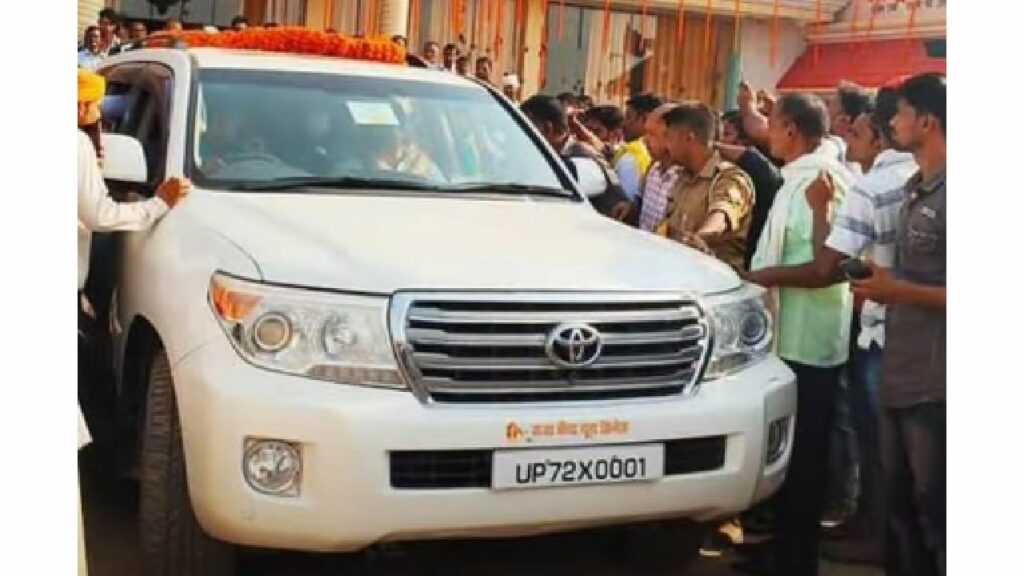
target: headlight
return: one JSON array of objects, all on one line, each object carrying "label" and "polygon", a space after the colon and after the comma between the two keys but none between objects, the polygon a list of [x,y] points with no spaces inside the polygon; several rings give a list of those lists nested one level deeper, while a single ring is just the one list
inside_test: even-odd
[{"label": "headlight", "polygon": [[764,288],[751,284],[745,284],[741,289],[705,299],[714,330],[714,346],[709,363],[704,375],[705,380],[720,378],[744,368],[763,358],[770,352],[773,333],[771,318],[764,305]]},{"label": "headlight", "polygon": [[359,385],[398,388],[406,388],[395,360],[387,331],[387,299],[381,298],[346,295],[272,286],[238,279],[217,273],[211,280],[210,299],[213,310],[234,347],[245,360],[262,368],[319,379]]}]

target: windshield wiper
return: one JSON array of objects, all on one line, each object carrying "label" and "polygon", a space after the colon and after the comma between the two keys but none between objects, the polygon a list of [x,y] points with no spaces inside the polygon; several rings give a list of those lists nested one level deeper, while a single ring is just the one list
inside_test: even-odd
[{"label": "windshield wiper", "polygon": [[280,178],[269,180],[233,183],[230,188],[247,191],[277,191],[304,188],[343,188],[385,190],[426,190],[435,191],[445,189],[434,184],[400,179],[386,179],[355,177],[309,177],[303,176]]},{"label": "windshield wiper", "polygon": [[513,194],[547,196],[562,198],[574,198],[575,196],[572,192],[563,188],[531,185],[506,182],[484,182],[480,183],[469,183],[456,185],[442,188],[446,191],[491,193],[500,194]]}]

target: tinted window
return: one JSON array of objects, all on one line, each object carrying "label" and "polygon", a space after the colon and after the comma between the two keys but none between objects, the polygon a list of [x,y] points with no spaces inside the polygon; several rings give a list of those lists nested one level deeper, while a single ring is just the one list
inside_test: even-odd
[{"label": "tinted window", "polygon": [[274,71],[203,70],[200,75],[192,125],[191,176],[199,185],[217,188],[305,177],[381,179],[399,178],[441,188],[490,183],[562,188],[558,175],[532,139],[492,95],[478,87],[460,87],[404,80]]}]

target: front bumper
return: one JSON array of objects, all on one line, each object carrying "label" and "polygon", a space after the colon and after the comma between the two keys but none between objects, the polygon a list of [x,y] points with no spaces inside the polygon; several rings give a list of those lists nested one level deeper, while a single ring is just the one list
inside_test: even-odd
[{"label": "front bumper", "polygon": [[[623,401],[457,405],[423,404],[408,392],[361,388],[283,375],[256,368],[242,361],[225,340],[215,340],[189,354],[173,368],[185,449],[189,490],[198,520],[207,532],[221,540],[248,546],[325,552],[357,550],[377,542],[433,538],[523,535],[595,525],[672,517],[708,520],[741,511],[774,492],[783,481],[790,446],[773,466],[764,466],[768,422],[788,416],[792,428],[796,402],[794,375],[774,357],[730,377],[705,384],[695,395]],[[629,422],[628,432],[619,436],[575,440],[537,439],[529,447],[636,443],[717,435],[726,435],[725,461],[719,470],[667,477],[656,482],[502,491],[479,488],[451,489],[393,489],[390,482],[389,451],[522,448],[505,434],[509,422],[526,423],[615,419]],[[243,448],[246,437],[283,439],[300,444],[304,463],[300,496],[276,497],[255,492],[242,477]]]}]

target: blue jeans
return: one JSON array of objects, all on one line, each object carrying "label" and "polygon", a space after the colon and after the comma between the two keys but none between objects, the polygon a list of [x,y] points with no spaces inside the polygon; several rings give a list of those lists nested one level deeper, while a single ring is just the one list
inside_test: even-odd
[{"label": "blue jeans", "polygon": [[880,535],[884,534],[885,518],[884,478],[880,448],[879,429],[879,390],[881,374],[882,349],[874,341],[868,349],[857,348],[854,353],[851,373],[850,392],[852,422],[856,431],[860,466],[860,496],[858,504],[859,518],[868,534]]},{"label": "blue jeans", "polygon": [[831,433],[829,498],[830,508],[853,512],[857,507],[860,489],[859,456],[856,436],[851,413],[851,378],[848,370],[844,370],[835,398],[834,419]]}]

